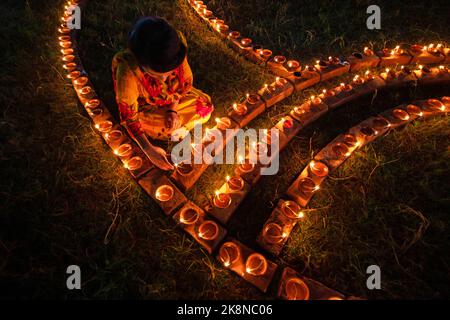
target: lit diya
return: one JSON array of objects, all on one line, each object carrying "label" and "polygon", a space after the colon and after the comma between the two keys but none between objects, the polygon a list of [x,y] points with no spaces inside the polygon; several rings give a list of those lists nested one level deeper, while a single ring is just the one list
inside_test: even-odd
[{"label": "lit diya", "polygon": [[250,255],[249,255],[247,259],[245,264],[246,268],[246,272],[254,276],[260,276],[265,274],[267,270],[268,265],[267,261],[265,257],[258,253],[254,253]]},{"label": "lit diya", "polygon": [[60,41],[70,41],[71,39],[71,37],[66,35],[62,36],[59,36],[58,39]]},{"label": "lit diya", "polygon": [[121,145],[115,150],[114,149],[114,154],[120,157],[127,157],[131,154],[132,150],[133,149],[131,144],[126,143]]},{"label": "lit diya", "polygon": [[[118,130],[113,130],[105,134],[105,138],[110,142],[114,142],[120,140],[123,136],[123,135],[122,131]],[[91,111],[97,110],[99,109],[94,109]],[[101,108],[100,110],[102,111]]]},{"label": "lit diya", "polygon": [[245,159],[245,161],[239,165],[239,170],[244,173],[248,173],[254,170],[255,165],[252,163],[251,163],[249,159]]},{"label": "lit diya", "polygon": [[213,240],[217,238],[219,232],[219,228],[217,224],[213,221],[209,220],[207,220],[200,225],[198,229],[198,237],[205,240],[209,241]]},{"label": "lit diya", "polygon": [[221,130],[225,130],[231,126],[231,119],[227,117],[224,117],[220,118],[216,118],[215,120],[217,124],[217,128]]},{"label": "lit diya", "polygon": [[162,202],[166,202],[172,199],[174,194],[174,190],[172,186],[168,185],[160,185],[162,186],[158,187],[155,193],[155,197],[158,201]]},{"label": "lit diya", "polygon": [[313,193],[318,190],[320,189],[319,185],[315,185],[317,184],[310,178],[308,177],[301,180],[300,181],[298,185],[299,189],[303,194],[308,195]]},{"label": "lit diya", "polygon": [[322,103],[322,99],[319,97],[317,97],[313,95],[313,96],[310,97],[311,104],[315,106],[320,105]]},{"label": "lit diya", "polygon": [[360,127],[359,131],[361,134],[367,137],[369,137],[373,136],[377,134],[377,131],[372,128],[373,127],[367,126],[365,126],[361,128]]},{"label": "lit diya", "polygon": [[436,99],[428,99],[426,102],[427,108],[428,106],[431,110],[438,111],[445,111],[445,105],[440,101]]},{"label": "lit diya", "polygon": [[243,47],[249,47],[252,43],[252,39],[248,38],[242,38],[240,42]]},{"label": "lit diya", "polygon": [[359,85],[363,84],[365,82],[363,78],[358,75],[355,75],[355,76],[352,81],[354,84]]},{"label": "lit diya", "polygon": [[193,208],[184,208],[180,213],[179,221],[184,224],[189,225],[191,225],[197,222],[199,218],[199,214],[198,211]]},{"label": "lit diya", "polygon": [[142,165],[142,158],[138,156],[134,156],[136,157],[133,157],[129,160],[126,162],[125,167],[126,168],[132,171],[139,169]]},{"label": "lit diya", "polygon": [[100,106],[101,102],[99,99],[91,99],[85,103],[85,108],[91,109],[96,108]]},{"label": "lit diya", "polygon": [[74,51],[72,48],[69,48],[65,49],[61,49],[61,53],[64,55],[71,55],[75,52]]},{"label": "lit diya", "polygon": [[68,54],[66,55],[64,55],[62,59],[62,61],[66,62],[70,62],[74,61],[75,57],[74,55]]},{"label": "lit diya", "polygon": [[233,264],[239,260],[240,256],[240,249],[235,243],[231,242],[227,242],[222,245],[222,246],[219,251],[219,258],[225,267],[227,267]]},{"label": "lit diya", "polygon": [[79,93],[84,96],[91,94],[93,91],[93,89],[89,86],[85,86],[83,87],[79,90]]},{"label": "lit diya", "polygon": [[354,88],[349,84],[341,83],[340,86],[340,90],[344,92],[348,92],[352,90]]},{"label": "lit diya", "polygon": [[359,145],[359,143],[354,135],[350,134],[346,134],[343,139],[345,144],[351,147],[354,147]]},{"label": "lit diya", "polygon": [[234,103],[233,106],[233,110],[239,115],[245,115],[247,112],[247,106],[244,104],[240,104]]},{"label": "lit diya", "polygon": [[394,118],[402,121],[406,121],[410,118],[408,113],[405,110],[397,108],[392,111],[392,114]]},{"label": "lit diya", "polygon": [[318,177],[324,177],[328,175],[329,170],[327,166],[322,162],[313,160],[313,161],[310,162],[309,167],[309,171],[314,175]]},{"label": "lit diya", "polygon": [[228,33],[229,29],[229,26],[225,24],[218,24],[217,27],[218,31],[224,34]]},{"label": "lit diya", "polygon": [[406,109],[409,114],[419,116],[423,116],[423,112],[421,108],[415,105],[410,104],[406,106]]},{"label": "lit diya", "polygon": [[347,144],[339,142],[336,142],[332,147],[332,151],[335,155],[335,156],[339,158],[342,157],[347,157],[351,155],[349,148]]},{"label": "lit diya", "polygon": [[283,232],[283,228],[278,224],[276,223],[270,223],[266,224],[263,230],[263,235],[265,239],[268,243],[275,244],[281,243],[286,236],[288,236]]},{"label": "lit diya", "polygon": [[372,121],[372,127],[377,130],[382,130],[386,128],[390,127],[390,124],[386,119],[382,118],[377,118]]},{"label": "lit diya", "polygon": [[84,76],[82,76],[78,77],[78,78],[74,80],[74,84],[77,86],[83,86],[87,84],[88,80],[88,78]]},{"label": "lit diya", "polygon": [[365,47],[363,51],[364,53],[364,55],[368,56],[372,56],[374,55],[374,51],[370,49],[367,47]]},{"label": "lit diya", "polygon": [[232,200],[230,195],[226,193],[221,193],[218,191],[216,191],[213,201],[214,206],[222,209],[226,208],[230,205]]},{"label": "lit diya", "polygon": [[177,173],[181,175],[182,176],[186,176],[192,173],[193,169],[193,168],[192,164],[188,163],[181,162],[181,163],[175,165],[175,166]]},{"label": "lit diya", "polygon": [[89,115],[90,116],[94,118],[95,117],[101,116],[103,113],[103,108],[96,108],[92,109],[89,109],[88,113]]},{"label": "lit diya", "polygon": [[63,68],[66,70],[71,71],[75,70],[77,68],[77,64],[74,62],[71,62],[63,64]]},{"label": "lit diya", "polygon": [[260,100],[260,96],[257,94],[247,94],[246,97],[247,104],[248,103],[252,105],[258,103]]},{"label": "lit diya", "polygon": [[277,64],[281,65],[285,63],[287,59],[285,58],[287,57],[280,55],[278,55],[273,57],[273,61]]},{"label": "lit diya", "polygon": [[258,52],[258,53],[263,59],[268,60],[272,55],[272,51],[268,49],[260,49]]},{"label": "lit diya", "polygon": [[59,43],[61,47],[65,49],[73,47],[72,46],[72,42],[70,41],[60,41]]},{"label": "lit diya", "polygon": [[307,285],[304,281],[297,277],[293,277],[286,281],[285,288],[286,296],[288,300],[309,300],[310,294],[310,293],[309,289]]},{"label": "lit diya", "polygon": [[281,206],[281,210],[284,215],[288,218],[293,219],[300,219],[304,217],[304,213],[302,212],[300,207],[296,202],[292,201],[284,201]]},{"label": "lit diya", "polygon": [[232,39],[237,39],[241,36],[240,32],[236,31],[231,31],[228,36]]},{"label": "lit diya", "polygon": [[67,78],[72,80],[77,79],[80,75],[81,74],[80,71],[73,71],[71,72],[66,76]]},{"label": "lit diya", "polygon": [[110,131],[113,125],[113,123],[111,121],[107,120],[103,121],[102,121],[96,124],[95,123],[95,128],[102,133],[106,133]]},{"label": "lit diya", "polygon": [[231,178],[228,176],[227,175],[226,182],[227,180],[227,185],[229,189],[235,192],[238,191],[242,190],[244,186],[244,180],[239,176],[235,176]]},{"label": "lit diya", "polygon": [[294,60],[291,60],[287,62],[287,70],[291,72],[297,71],[300,67],[300,63],[298,61]]}]

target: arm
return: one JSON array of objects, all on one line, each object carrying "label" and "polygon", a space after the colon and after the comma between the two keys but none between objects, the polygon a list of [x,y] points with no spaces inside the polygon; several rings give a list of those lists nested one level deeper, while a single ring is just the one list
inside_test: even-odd
[{"label": "arm", "polygon": [[168,161],[164,150],[152,145],[146,136],[141,127],[138,116],[138,102],[139,92],[137,83],[134,75],[125,62],[117,63],[115,60],[113,68],[117,105],[118,103],[121,122],[127,129],[130,135],[145,153],[152,163],[164,170],[170,170],[174,168]]}]

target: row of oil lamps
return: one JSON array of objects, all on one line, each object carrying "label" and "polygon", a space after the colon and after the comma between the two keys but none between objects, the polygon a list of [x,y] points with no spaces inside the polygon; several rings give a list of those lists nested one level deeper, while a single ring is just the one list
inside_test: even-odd
[{"label": "row of oil lamps", "polygon": [[[65,23],[72,17],[68,11],[70,6],[78,4],[78,0],[66,1],[64,14],[61,18],[62,23],[58,29],[59,34],[58,39],[62,55],[62,67],[68,72],[67,78],[71,80],[80,100],[95,123],[95,127],[109,145],[114,145],[113,153],[124,162],[124,167],[131,171],[139,170],[143,165],[143,159],[139,156],[133,156],[134,150],[133,143],[126,139],[126,134],[121,129],[98,98],[77,58],[76,47],[72,31]],[[267,268],[267,259],[259,253],[252,253],[245,259],[245,273],[257,277],[265,275]],[[240,255],[240,247],[232,242],[226,242],[220,249],[219,258],[226,267],[235,264]],[[197,228],[197,236],[206,241],[212,241],[218,237],[219,227],[217,223],[211,220],[205,220]],[[299,296],[299,286],[304,289],[306,285],[300,278],[293,278],[288,281],[286,287],[288,299],[306,298]],[[173,198],[175,191],[172,186],[164,184],[158,187],[155,192],[155,198],[161,202],[168,202]],[[195,225],[199,219],[198,211],[190,209],[180,211],[179,222],[185,225]],[[228,179],[231,189],[236,190],[240,188],[242,182],[238,176]],[[217,119],[218,128],[223,128],[228,124],[226,119]],[[177,170],[183,173],[186,167],[178,166]],[[126,143],[117,143],[125,139]],[[251,95],[247,99],[252,100]]]}]

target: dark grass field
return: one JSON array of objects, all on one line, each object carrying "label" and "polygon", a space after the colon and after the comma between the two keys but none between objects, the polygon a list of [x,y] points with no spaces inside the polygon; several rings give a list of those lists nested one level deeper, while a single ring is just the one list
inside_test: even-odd
[{"label": "dark grass field", "polygon": [[[1,86],[0,157],[2,161],[0,181],[0,297],[40,298],[239,299],[269,298],[224,269],[179,230],[136,185],[92,129],[60,67],[56,30],[63,1],[7,1],[0,4],[1,34],[0,82]],[[312,203],[308,217],[293,233],[277,263],[290,265],[342,292],[368,298],[450,298],[450,239],[449,194],[450,128],[448,119],[440,118],[417,123],[380,139],[357,153],[331,177]],[[450,11],[447,1],[420,2],[382,1],[382,31],[370,31],[365,28],[367,1],[229,1],[209,1],[211,7],[232,26],[272,49],[307,63],[317,56],[346,55],[371,43],[378,48],[399,43],[450,41],[448,22]],[[84,10],[79,42],[84,64],[100,95],[115,113],[110,67],[111,56],[126,45],[126,33],[136,19],[143,15],[163,15],[187,36],[196,86],[209,93],[215,102],[217,115],[224,114],[233,101],[250,90],[255,90],[272,77],[235,54],[200,22],[183,0],[144,1],[92,0]],[[408,100],[450,94],[450,88],[415,88],[393,93],[385,93],[349,104],[327,115],[298,136],[282,154],[280,175],[263,179],[259,187],[253,190],[231,222],[230,234],[253,246],[255,237],[277,200],[314,154],[340,133],[369,116]],[[200,203],[223,182],[223,178],[233,170],[233,166],[211,166],[188,196]],[[268,128],[303,98],[319,90],[321,85],[299,94],[276,106],[250,125],[255,128]],[[76,263],[82,268],[83,290],[75,292],[65,288],[65,268]],[[377,263],[382,269],[382,291],[369,291],[365,286],[365,268]]]}]

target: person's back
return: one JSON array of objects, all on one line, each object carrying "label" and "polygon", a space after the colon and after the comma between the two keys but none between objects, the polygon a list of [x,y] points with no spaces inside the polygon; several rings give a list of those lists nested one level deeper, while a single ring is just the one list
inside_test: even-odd
[{"label": "person's back", "polygon": [[175,130],[182,128],[190,131],[195,124],[208,122],[213,109],[210,97],[201,91],[193,87],[193,76],[187,58],[187,45],[184,36],[168,24],[164,19],[157,17],[146,17],[139,20],[135,25],[129,35],[128,49],[120,52],[114,56],[112,64],[112,71],[117,102],[122,123],[154,164],[162,169],[168,170],[173,168],[167,159],[165,151],[152,145],[148,140],[147,136],[153,139],[168,139]]}]

